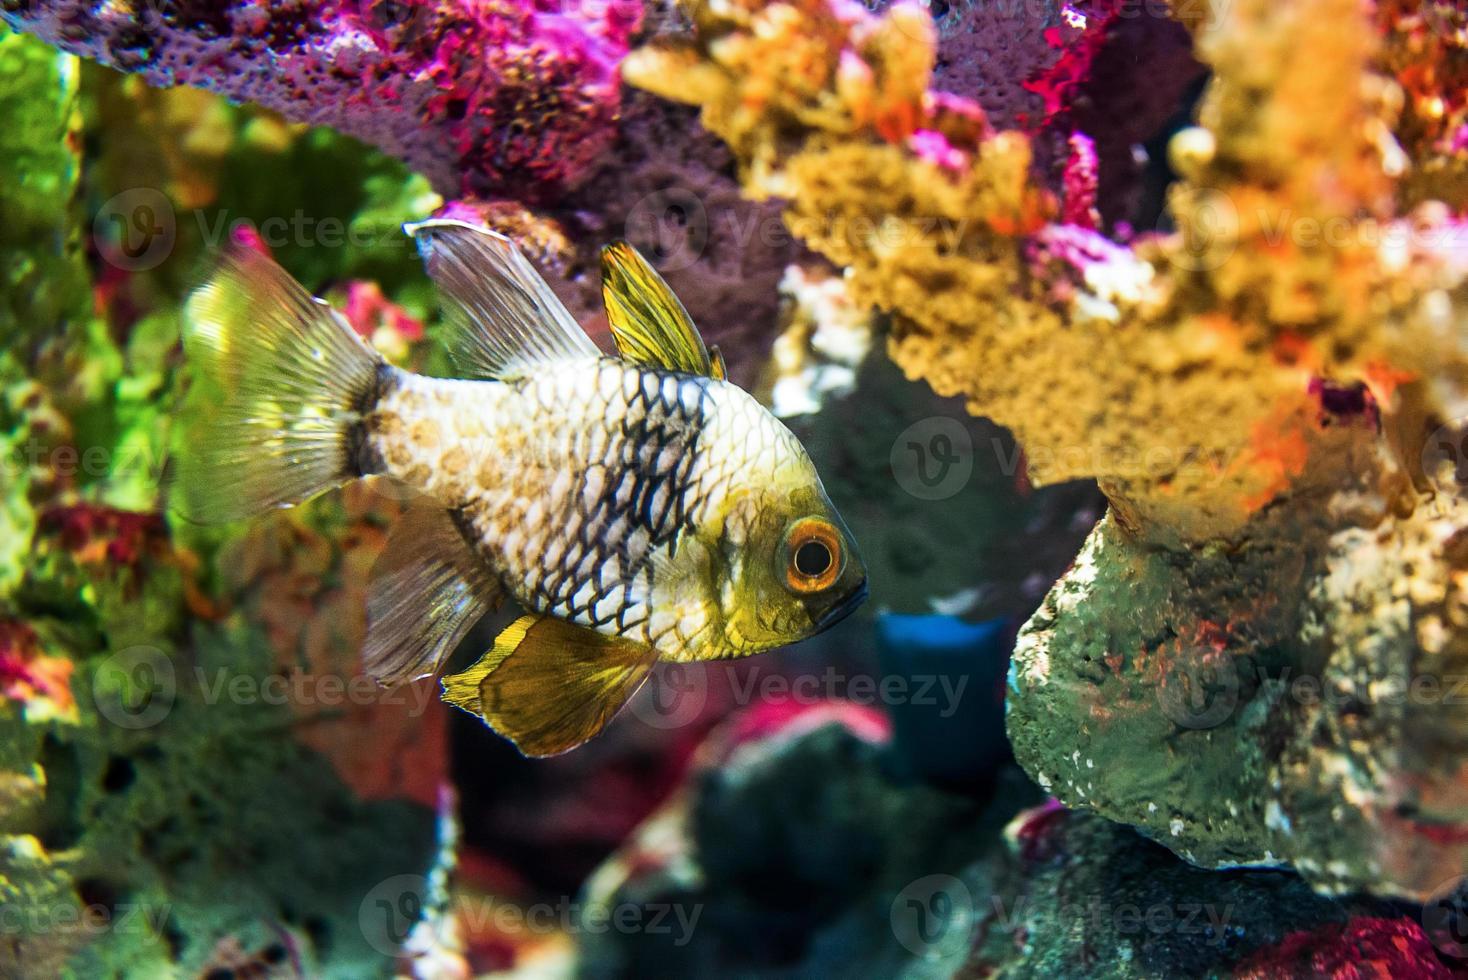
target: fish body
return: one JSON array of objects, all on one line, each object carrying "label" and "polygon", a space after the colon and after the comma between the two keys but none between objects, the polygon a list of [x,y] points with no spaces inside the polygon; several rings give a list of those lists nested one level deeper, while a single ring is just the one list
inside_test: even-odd
[{"label": "fish body", "polygon": [[198,520],[229,520],[307,499],[331,487],[364,476],[385,476],[419,494],[390,539],[369,585],[365,670],[389,685],[437,672],[475,621],[507,595],[526,611],[474,666],[444,680],[446,700],[481,716],[529,755],[554,754],[579,744],[606,724],[659,660],[686,662],[749,655],[809,636],[844,617],[865,595],[865,569],[804,448],[782,423],[724,376],[721,357],[705,348],[685,311],[651,267],[627,245],[604,250],[604,296],[621,357],[600,353],[509,240],[458,222],[430,222],[410,229],[454,315],[450,341],[467,378],[435,379],[395,369],[269,259],[245,249],[231,253],[191,302],[185,343],[207,412],[180,458],[179,509]]},{"label": "fish body", "polygon": [[777,488],[809,485],[815,470],[793,435],[743,390],[726,381],[600,357],[562,362],[511,381],[442,380],[393,371],[378,402],[364,417],[363,472],[388,474],[441,502],[511,597],[527,609],[651,646],[662,659],[681,662],[757,653],[773,643],[744,635],[722,611],[719,541],[736,554],[763,496]]}]

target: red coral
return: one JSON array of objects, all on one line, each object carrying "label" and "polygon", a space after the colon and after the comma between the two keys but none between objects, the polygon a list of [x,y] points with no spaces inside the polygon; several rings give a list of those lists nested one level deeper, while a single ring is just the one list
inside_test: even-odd
[{"label": "red coral", "polygon": [[53,507],[41,514],[37,527],[38,538],[48,538],[80,563],[91,565],[104,564],[136,572],[147,558],[164,557],[168,551],[167,530],[161,515],[126,511],[85,503],[72,505]]},{"label": "red coral", "polygon": [[1118,0],[1080,1],[1065,4],[1061,12],[1062,23],[1044,30],[1045,40],[1061,54],[1053,63],[1023,83],[1025,89],[1041,97],[1043,104],[1043,117],[1038,120],[1024,119],[1037,130],[1042,123],[1054,119],[1070,107],[1090,76],[1093,65],[1106,40],[1109,29],[1126,5]]},{"label": "red coral", "polygon": [[1240,965],[1235,975],[1243,980],[1271,980],[1305,976],[1335,980],[1366,980],[1370,978],[1394,978],[1400,980],[1434,980],[1453,976],[1437,957],[1430,941],[1418,923],[1406,918],[1357,917],[1344,924],[1328,925],[1315,930],[1292,933],[1275,946],[1255,952]]},{"label": "red coral", "polygon": [[75,717],[75,704],[69,684],[74,665],[67,658],[44,656],[38,635],[28,624],[12,619],[0,619],[0,695],[24,705],[45,705],[47,714]]}]

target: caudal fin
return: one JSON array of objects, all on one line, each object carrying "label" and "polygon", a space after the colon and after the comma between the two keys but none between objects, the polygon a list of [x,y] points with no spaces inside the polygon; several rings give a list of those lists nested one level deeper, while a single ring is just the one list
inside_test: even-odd
[{"label": "caudal fin", "polygon": [[202,523],[228,522],[299,503],[361,475],[355,456],[362,413],[373,404],[388,365],[328,304],[314,298],[276,263],[249,248],[233,247],[223,255],[216,271],[191,297],[185,311],[184,349],[192,371],[192,384],[175,461],[173,506],[187,518]]}]

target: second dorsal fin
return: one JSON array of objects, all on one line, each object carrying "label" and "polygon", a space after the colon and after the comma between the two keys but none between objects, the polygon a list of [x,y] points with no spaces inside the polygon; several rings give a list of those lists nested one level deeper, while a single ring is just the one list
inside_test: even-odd
[{"label": "second dorsal fin", "polygon": [[687,312],[660,275],[632,245],[620,240],[602,249],[602,292],[608,320],[620,353],[627,360],[675,371],[715,377],[715,363]]},{"label": "second dorsal fin", "polygon": [[461,221],[436,219],[405,226],[405,231],[415,239],[428,273],[452,308],[450,350],[461,370],[472,376],[492,378],[518,377],[530,364],[599,356],[600,352],[553,291],[508,237]]}]

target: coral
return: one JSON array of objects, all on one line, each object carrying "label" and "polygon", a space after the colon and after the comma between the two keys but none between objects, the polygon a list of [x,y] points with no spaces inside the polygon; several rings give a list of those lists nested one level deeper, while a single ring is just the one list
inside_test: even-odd
[{"label": "coral", "polygon": [[1290,934],[1275,948],[1260,951],[1240,965],[1234,975],[1241,980],[1263,980],[1306,975],[1334,980],[1352,980],[1372,976],[1411,977],[1427,980],[1445,980],[1455,974],[1438,959],[1420,924],[1408,920],[1375,918],[1362,916],[1343,925],[1333,924],[1313,931]]},{"label": "coral", "polygon": [[652,260],[685,305],[708,343],[721,346],[734,381],[747,385],[756,382],[780,324],[779,284],[791,262],[812,260],[780,221],[780,202],[742,199],[737,181],[728,174],[731,156],[717,139],[699,128],[692,110],[629,91],[615,143],[582,187],[534,213],[515,200],[453,200],[441,212],[480,222],[516,238],[574,315],[605,348],[611,344],[601,298],[599,248],[615,239],[628,239]]},{"label": "coral", "polygon": [[[1025,455],[1007,432],[987,421],[966,416],[958,400],[939,398],[924,385],[912,383],[880,352],[881,334],[873,338],[879,349],[860,362],[850,395],[828,398],[818,413],[788,417],[785,421],[811,450],[824,482],[860,545],[872,582],[882,582],[882,604],[891,611],[906,614],[944,613],[975,621],[1003,618],[1016,625],[1036,609],[1046,590],[1066,568],[1105,504],[1093,485],[1081,482],[1035,490],[1027,480]],[[852,645],[874,646],[866,637],[836,635],[831,655],[847,661]]]},{"label": "coral", "polygon": [[[1392,967],[1394,976],[1447,974],[1419,924],[1382,902],[1322,899],[1294,877],[1270,872],[1211,873],[1192,867],[1121,826],[1041,802],[1013,769],[1003,772],[990,798],[951,794],[890,777],[884,738],[831,704],[766,725],[735,719],[700,752],[701,765],[679,794],[590,879],[582,899],[590,907],[668,908],[668,930],[582,930],[578,935],[582,976],[607,977],[661,973],[819,975],[1093,977],[1229,976],[1242,967],[1263,972],[1272,964],[1340,962],[1352,942],[1360,945],[1359,964]],[[675,915],[697,923],[685,935]]]},{"label": "coral", "polygon": [[1094,141],[1082,133],[1075,133],[1070,137],[1069,144],[1070,149],[1062,179],[1062,203],[1061,224],[1095,231],[1101,221],[1097,208],[1098,170],[1099,165]]},{"label": "coral", "polygon": [[872,347],[875,328],[871,311],[852,302],[840,279],[823,270],[810,270],[800,266],[790,266],[779,287],[787,302],[786,325],[775,342],[760,394],[778,417],[817,413],[827,398],[849,396],[855,388],[858,369]]},{"label": "coral", "polygon": [[[1200,58],[1214,69],[1196,125],[1171,140],[1173,232],[1119,244],[1070,221],[1090,215],[1027,181],[1034,144],[1023,132],[994,130],[975,105],[929,90],[934,35],[923,14],[898,5],[878,19],[835,0],[749,1],[696,11],[694,37],[635,51],[624,70],[632,82],[701,106],[704,124],[731,144],[749,192],[790,198],[785,221],[811,247],[845,268],[853,297],[893,313],[892,355],[905,370],[1014,431],[1036,484],[1094,476],[1112,501],[1112,514],[1021,636],[1009,697],[1009,727],[1020,761],[1064,800],[1133,824],[1202,865],[1289,861],[1323,890],[1360,888],[1424,899],[1468,859],[1455,842],[1463,814],[1455,789],[1460,728],[1443,710],[1365,711],[1338,700],[1306,706],[1278,699],[1280,684],[1301,674],[1370,691],[1390,679],[1441,676],[1465,662],[1453,582],[1460,573],[1458,486],[1421,462],[1429,433],[1468,414],[1468,359],[1459,343],[1468,288],[1461,219],[1439,202],[1401,214],[1396,191],[1420,144],[1395,110],[1391,53],[1357,5],[1341,0],[1234,3],[1188,22]],[[1174,706],[1198,694],[1186,678],[1236,670],[1236,710],[1204,726]],[[1401,592],[1406,567],[1425,586]],[[1341,566],[1360,569],[1346,587]]]},{"label": "coral", "polygon": [[[283,144],[246,136],[260,115],[218,104],[196,154],[166,154],[154,143],[177,135],[160,100],[128,101],[121,81],[89,72],[30,37],[0,33],[0,94],[8,124],[0,134],[0,245],[9,278],[0,293],[0,485],[5,491],[0,527],[0,896],[7,916],[0,974],[19,976],[193,975],[216,967],[293,968],[301,975],[353,978],[386,974],[394,951],[364,936],[357,917],[373,886],[396,875],[424,872],[433,860],[433,807],[445,769],[442,715],[412,711],[412,695],[384,696],[354,675],[365,576],[398,502],[370,491],[291,516],[301,546],[288,560],[268,550],[282,532],[277,525],[206,532],[172,524],[158,508],[177,390],[177,298],[220,216],[252,215],[233,168],[271,175],[270,196],[284,210],[311,204],[356,233],[348,249],[319,248],[316,240],[284,243],[324,285],[374,279],[391,285],[416,265],[409,248],[387,243],[380,229],[425,212],[426,184],[385,159],[323,132]],[[146,200],[155,218],[172,218],[157,265],[129,261],[106,216],[128,217],[136,190],[167,186],[199,212],[161,194]],[[425,347],[411,339],[427,298],[395,287],[391,302],[358,289],[357,313],[402,337],[406,364],[421,361]],[[266,588],[297,598],[298,633],[260,609]],[[119,138],[91,156],[81,133],[102,115]],[[326,587],[303,588],[307,571],[332,576]]]},{"label": "coral", "polygon": [[[1023,128],[1036,140],[1035,178],[1058,189],[1068,134],[1077,129],[1096,142],[1099,157],[1100,209],[1108,223],[1150,228],[1155,218],[1140,185],[1148,161],[1139,159],[1137,149],[1157,135],[1205,70],[1194,58],[1187,30],[1165,15],[1165,7],[1108,2],[1065,4],[1043,0],[1021,3],[940,0],[929,6],[938,32],[933,89],[973,99],[997,129]],[[868,5],[879,12],[889,4]]]},{"label": "coral", "polygon": [[580,255],[571,272],[575,295],[569,302],[582,321],[597,331],[604,324],[596,250],[606,242],[624,237],[648,255],[679,296],[709,343],[720,345],[734,381],[747,386],[757,380],[780,324],[779,284],[790,264],[810,257],[781,222],[781,202],[748,200],[731,174],[732,157],[719,139],[699,127],[694,110],[635,91],[627,91],[618,136],[599,169],[553,210],[576,241]]},{"label": "coral", "polygon": [[513,191],[537,197],[575,183],[612,139],[618,107],[616,64],[640,18],[640,6],[630,2],[564,6],[540,0],[514,5],[479,2],[446,5],[431,1],[336,0],[271,3],[242,0],[226,4],[163,2],[136,6],[7,0],[0,12],[8,23],[66,49],[161,85],[189,84],[273,108],[293,120],[330,125],[406,160],[446,194]]},{"label": "coral", "polygon": [[1468,206],[1468,9],[1447,0],[1384,0],[1375,5],[1375,20],[1382,39],[1382,63],[1401,88],[1401,117],[1394,132],[1413,165],[1398,191],[1405,205],[1412,205],[1424,200],[1443,200],[1460,213]]},{"label": "coral", "polygon": [[8,977],[62,976],[69,958],[86,943],[90,931],[96,928],[97,917],[89,915],[93,910],[83,908],[77,897],[72,877],[50,857],[36,836],[25,834],[0,836],[0,900],[7,912],[6,941],[0,949],[0,973]]},{"label": "coral", "polygon": [[1208,72],[1196,58],[1187,29],[1167,15],[1164,5],[1120,4],[1121,15],[1110,18],[1105,29],[1105,41],[1090,59],[1088,73],[1052,126],[1084,132],[1096,142],[1098,165],[1098,205],[1108,227],[1143,229],[1160,227],[1155,175],[1167,168],[1161,152],[1169,126],[1179,125],[1189,98]]},{"label": "coral", "polygon": [[1068,111],[1075,102],[1081,88],[1092,73],[1093,65],[1106,42],[1108,30],[1120,19],[1126,5],[1115,0],[1099,0],[1095,2],[1063,6],[1056,23],[1044,30],[1044,38],[1057,55],[1050,63],[1027,78],[1023,87],[1040,97],[1043,118],[1053,118]]},{"label": "coral", "polygon": [[54,719],[76,721],[76,705],[70,686],[70,679],[74,666],[73,662],[65,657],[49,656],[43,652],[40,639],[29,625],[20,621],[0,619],[0,695],[22,705],[26,721],[37,724]]},{"label": "coral", "polygon": [[332,761],[340,778],[363,799],[408,799],[433,807],[446,776],[446,718],[432,684],[422,683],[391,692],[380,691],[357,668],[357,656],[365,637],[366,588],[371,568],[387,539],[387,530],[402,508],[389,487],[364,482],[344,489],[340,496],[261,524],[223,546],[218,559],[223,588],[233,602],[232,612],[260,626],[276,656],[270,672],[296,714],[301,741]]},{"label": "coral", "polygon": [[408,357],[410,343],[424,339],[424,325],[400,306],[387,298],[378,284],[372,281],[354,280],[346,284],[340,304],[335,304],[356,331],[390,360],[400,363]]},{"label": "coral", "polygon": [[1033,3],[1009,4],[964,0],[930,7],[938,34],[933,86],[942,91],[974,99],[997,127],[1012,128],[1042,119],[1046,100],[1033,81],[1050,70],[1061,53],[1056,32],[1062,23],[1062,4],[1043,0]]}]

